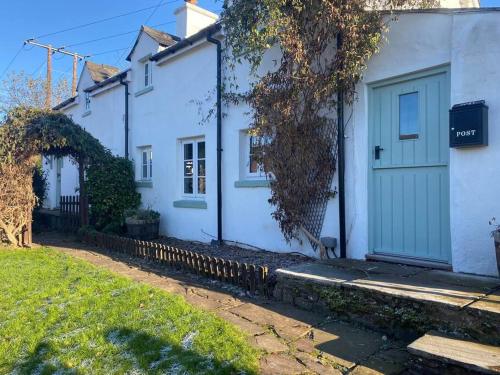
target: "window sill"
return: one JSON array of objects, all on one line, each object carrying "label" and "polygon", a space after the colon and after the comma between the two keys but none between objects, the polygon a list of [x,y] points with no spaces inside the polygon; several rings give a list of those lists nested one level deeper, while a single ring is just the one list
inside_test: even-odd
[{"label": "window sill", "polygon": [[91,114],[91,110],[88,110],[84,112],[81,117],[85,117],[90,115]]},{"label": "window sill", "polygon": [[135,93],[134,96],[137,97],[147,93],[153,90],[155,88],[152,86],[153,85],[149,86]]},{"label": "window sill", "polygon": [[151,181],[136,181],[136,187],[141,188],[153,188],[153,182]]},{"label": "window sill", "polygon": [[203,209],[207,209],[207,204],[205,201],[199,200],[179,200],[173,202],[173,206],[179,208],[184,208]]},{"label": "window sill", "polygon": [[267,179],[258,179],[254,180],[241,180],[235,181],[234,186],[237,188],[253,188],[266,187],[266,188],[270,187],[270,183],[271,181]]}]

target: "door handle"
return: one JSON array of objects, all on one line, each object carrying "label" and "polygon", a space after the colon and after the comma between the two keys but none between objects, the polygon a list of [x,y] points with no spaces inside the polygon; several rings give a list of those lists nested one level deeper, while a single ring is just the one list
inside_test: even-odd
[{"label": "door handle", "polygon": [[384,150],[381,146],[377,145],[376,147],[375,145],[375,160],[379,160],[380,158],[380,152]]}]

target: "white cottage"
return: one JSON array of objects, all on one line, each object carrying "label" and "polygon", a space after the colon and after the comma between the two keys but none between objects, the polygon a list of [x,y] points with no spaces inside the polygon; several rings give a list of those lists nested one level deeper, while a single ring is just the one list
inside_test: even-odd
[{"label": "white cottage", "polygon": [[[352,108],[345,108],[345,220],[339,221],[339,197],[332,198],[326,208],[321,235],[338,238],[345,232],[345,251],[348,258],[374,259],[424,265],[466,273],[497,275],[495,251],[490,234],[489,219],[500,214],[499,184],[500,180],[500,70],[500,8],[478,8],[478,1],[444,1],[441,9],[403,11],[392,25],[380,52],[370,60],[362,82],[357,87],[358,99]],[[217,238],[281,252],[297,251],[314,256],[314,252],[307,241],[287,243],[271,215],[268,182],[252,161],[252,139],[246,132],[249,122],[245,105],[224,107],[221,122],[213,115],[205,124],[201,120],[217,103],[218,42],[225,40],[216,16],[189,0],[176,11],[177,36],[143,26],[128,57],[130,68],[120,72],[111,67],[86,62],[78,86],[78,94],[54,108],[68,114],[115,153],[134,160],[138,187],[144,206],[151,206],[162,214],[161,232],[166,235],[207,242]],[[469,129],[450,129],[449,112],[454,105],[475,102],[487,113],[488,143],[471,147],[450,147],[450,133]],[[47,164],[51,186],[46,206],[56,207],[60,195],[74,195],[78,184],[76,169],[65,160]],[[248,67],[239,65],[236,72],[242,88],[248,87]],[[272,65],[272,50],[262,69]],[[331,189],[340,190],[336,176]],[[462,106],[457,110],[474,110],[473,106]]]}]

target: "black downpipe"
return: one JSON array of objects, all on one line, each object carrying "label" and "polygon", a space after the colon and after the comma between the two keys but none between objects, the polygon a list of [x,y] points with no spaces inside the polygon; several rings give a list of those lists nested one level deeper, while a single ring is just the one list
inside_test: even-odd
[{"label": "black downpipe", "polygon": [[222,136],[221,132],[222,118],[222,79],[221,64],[222,46],[221,41],[209,35],[207,37],[207,41],[216,45],[217,47],[217,124],[217,241],[218,245],[223,245],[222,228],[222,163],[221,165],[222,157]]},{"label": "black downpipe", "polygon": [[123,81],[124,80],[120,80],[120,84],[125,86],[125,120],[124,118],[125,126],[125,140],[124,138],[125,146],[124,144],[125,150],[125,158],[129,160],[129,87],[128,83]]},{"label": "black downpipe", "polygon": [[[344,178],[345,170],[345,151],[344,118],[343,90],[339,90],[337,94],[337,115],[338,137],[337,141],[338,143],[338,174],[339,192],[338,190],[339,198],[339,216],[340,258],[346,258],[346,231],[345,208],[345,182]],[[342,45],[342,36],[340,31],[337,36],[337,50],[341,49]]]}]

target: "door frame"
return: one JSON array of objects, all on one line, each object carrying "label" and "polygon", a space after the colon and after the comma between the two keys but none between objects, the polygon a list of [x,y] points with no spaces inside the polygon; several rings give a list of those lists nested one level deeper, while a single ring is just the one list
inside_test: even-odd
[{"label": "door frame", "polygon": [[[368,187],[368,247],[367,258],[374,258],[379,257],[390,262],[392,257],[395,262],[399,260],[403,263],[412,264],[417,264],[421,263],[431,267],[434,262],[439,269],[439,265],[451,265],[452,258],[451,247],[448,261],[431,260],[409,256],[387,255],[379,255],[374,252],[374,228],[375,222],[374,213],[375,213],[373,196],[374,192],[373,146],[374,128],[372,125],[374,121],[373,116],[373,105],[374,89],[417,79],[430,77],[441,74],[445,74],[446,86],[450,103],[451,103],[450,68],[449,63],[436,66],[416,71],[406,74],[399,75],[385,79],[375,81],[367,84],[368,119],[368,140],[367,144],[368,168],[367,175]],[[450,189],[449,172],[450,162],[448,158],[448,189]],[[448,210],[448,219],[450,222],[450,210]],[[448,193],[448,201],[450,198],[450,190]],[[451,237],[451,231],[447,234]],[[448,121],[445,126],[449,127]],[[450,207],[450,201],[447,206]]]}]

